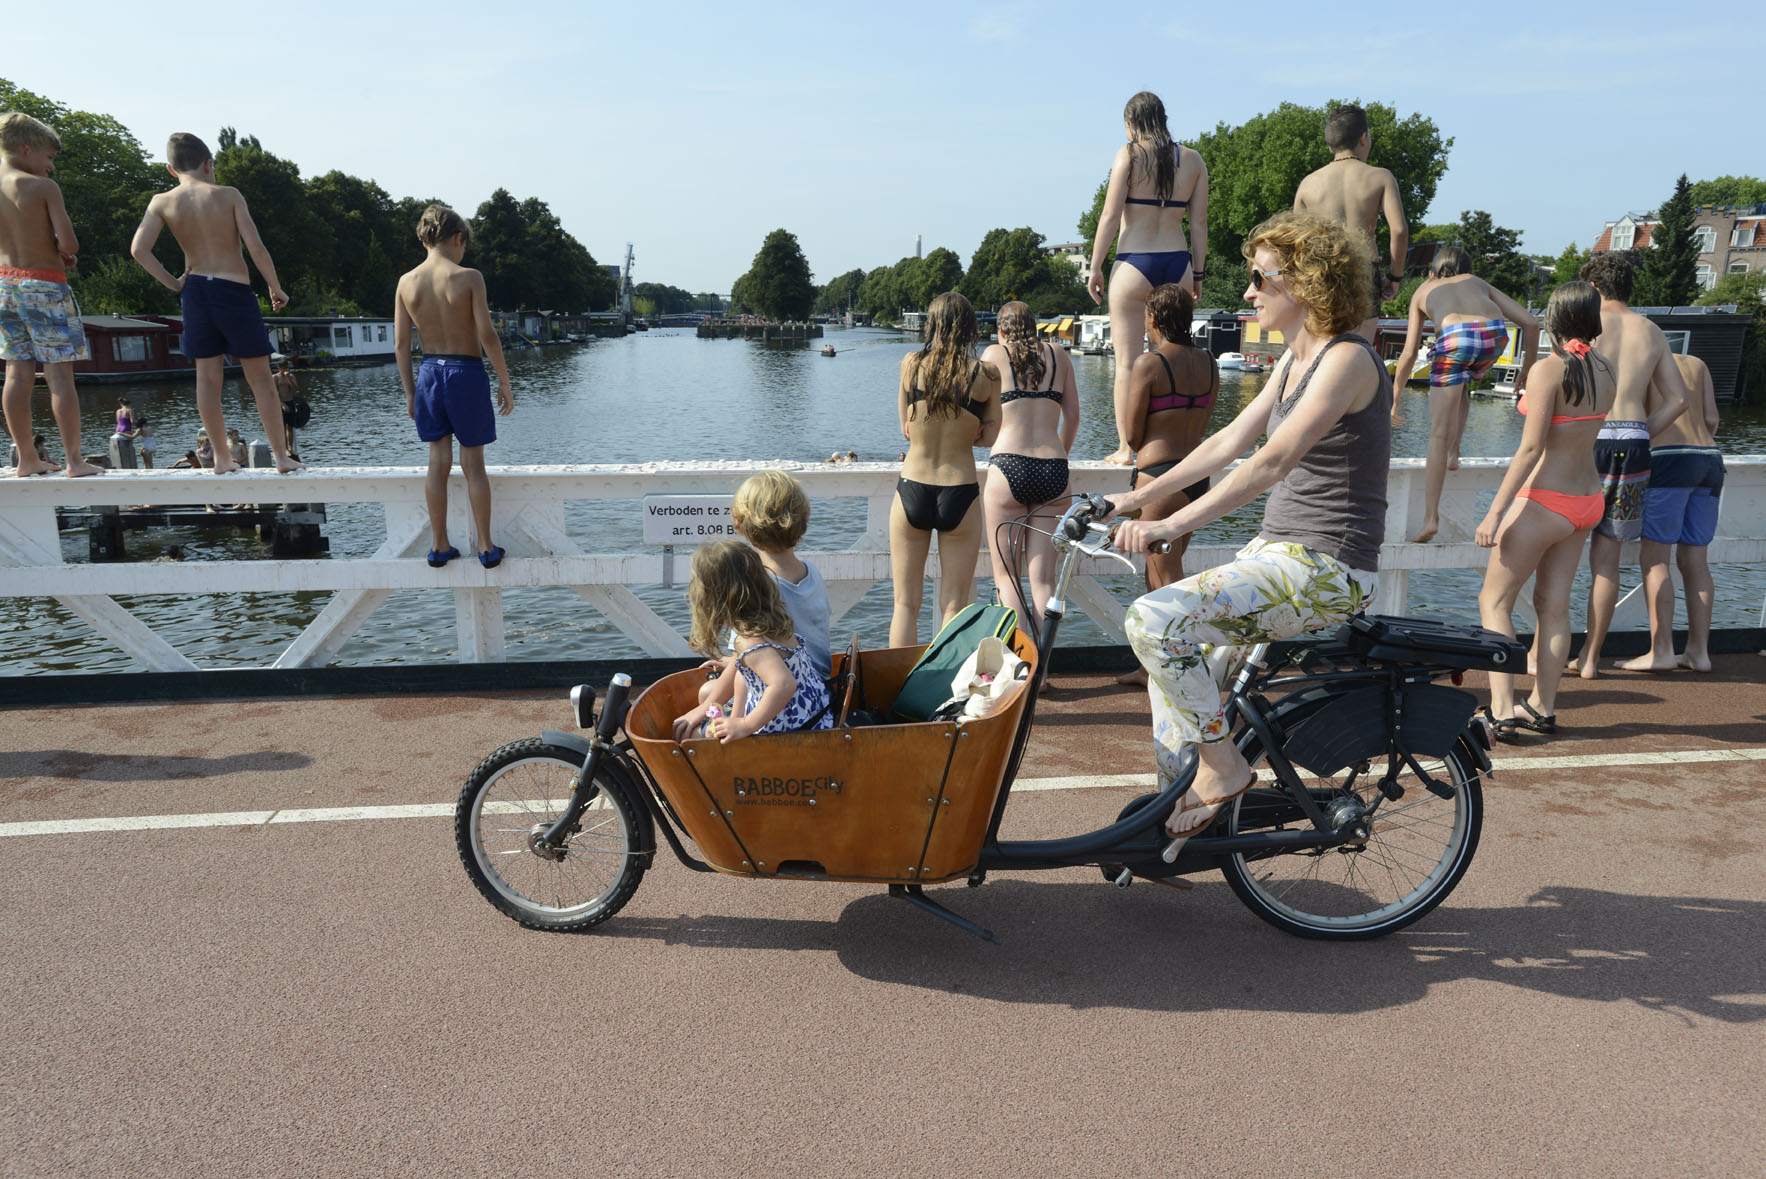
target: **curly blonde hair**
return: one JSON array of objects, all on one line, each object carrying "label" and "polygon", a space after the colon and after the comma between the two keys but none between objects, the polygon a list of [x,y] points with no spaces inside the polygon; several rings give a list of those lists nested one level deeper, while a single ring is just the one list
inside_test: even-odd
[{"label": "curly blonde hair", "polygon": [[1285,288],[1306,310],[1305,327],[1323,340],[1354,330],[1374,313],[1370,279],[1376,256],[1370,239],[1339,222],[1316,214],[1289,211],[1277,214],[1256,227],[1240,248],[1243,255],[1250,262],[1259,248],[1277,255]]},{"label": "curly blonde hair", "polygon": [[999,340],[1024,387],[1034,390],[1039,388],[1046,370],[1041,343],[1034,314],[1028,305],[1020,301],[1012,301],[1003,305],[997,315],[997,327]]},{"label": "curly blonde hair", "polygon": [[799,482],[783,471],[767,470],[752,476],[739,487],[732,502],[732,520],[738,532],[755,546],[777,551],[794,549],[807,529],[811,508],[809,498]]}]

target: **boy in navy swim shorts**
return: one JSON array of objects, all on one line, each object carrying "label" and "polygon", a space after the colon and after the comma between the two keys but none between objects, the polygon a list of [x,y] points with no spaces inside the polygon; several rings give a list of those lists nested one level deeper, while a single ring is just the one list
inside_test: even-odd
[{"label": "boy in navy swim shorts", "polygon": [[[219,442],[227,437],[221,401],[225,354],[238,358],[257,405],[264,436],[273,452],[278,473],[287,474],[304,468],[289,456],[281,423],[281,404],[273,383],[269,360],[272,350],[240,248],[242,242],[266,281],[273,309],[279,310],[289,302],[241,194],[235,189],[214,184],[214,160],[204,141],[189,133],[176,133],[167,141],[168,171],[179,180],[175,189],[152,196],[131,244],[131,254],[152,277],[181,296],[183,320],[183,350],[196,366],[198,413],[210,438]],[[185,273],[175,279],[152,252],[163,227],[169,227],[185,255]],[[237,470],[241,464],[220,445],[213,469],[218,475]]]},{"label": "boy in navy swim shorts", "polygon": [[[491,491],[482,448],[497,437],[490,388],[481,352],[488,355],[500,378],[495,413],[512,413],[513,397],[503,353],[490,317],[482,274],[459,264],[470,238],[470,228],[455,210],[435,203],[423,212],[416,234],[428,253],[426,261],[400,278],[395,303],[395,353],[408,408],[421,440],[430,445],[426,489],[433,545],[426,558],[432,567],[441,567],[460,554],[448,539],[447,482],[454,463],[453,443],[460,443],[459,463],[466,481],[480,563],[487,569],[497,567],[505,553],[491,539]],[[410,345],[414,326],[425,350],[421,366],[413,373]]]},{"label": "boy in navy swim shorts", "polygon": [[0,358],[6,367],[2,411],[17,454],[17,475],[32,476],[62,469],[41,455],[34,444],[30,405],[37,364],[42,364],[67,462],[64,472],[71,477],[101,474],[101,469],[83,461],[80,448],[80,416],[71,363],[88,358],[88,344],[64,268],[75,264],[78,246],[59,186],[49,178],[61,139],[51,127],[18,111],[0,115],[0,294]]}]

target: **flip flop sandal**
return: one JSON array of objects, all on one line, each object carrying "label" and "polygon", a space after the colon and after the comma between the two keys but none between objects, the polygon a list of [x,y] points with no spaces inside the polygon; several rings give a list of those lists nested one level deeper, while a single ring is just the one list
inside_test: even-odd
[{"label": "flip flop sandal", "polygon": [[426,558],[428,565],[434,568],[444,567],[448,562],[460,555],[456,547],[451,547],[444,552],[432,549],[428,553]]},{"label": "flip flop sandal", "polygon": [[1550,735],[1556,732],[1556,714],[1542,715],[1525,700],[1517,700],[1518,707],[1526,712],[1531,719],[1523,720],[1517,717],[1514,723],[1519,727],[1537,733]]},{"label": "flip flop sandal", "polygon": [[1488,706],[1483,706],[1481,710],[1486,722],[1490,726],[1493,736],[1497,741],[1507,744],[1518,744],[1517,732],[1521,723],[1516,718],[1497,719]]},{"label": "flip flop sandal", "polygon": [[1203,800],[1191,806],[1183,806],[1182,801],[1171,819],[1178,820],[1186,813],[1208,807],[1217,808],[1207,822],[1180,835],[1172,835],[1166,828],[1166,834],[1171,836],[1171,841],[1163,851],[1162,858],[1168,863],[1175,862],[1179,853],[1189,840],[1203,834],[1224,811],[1226,805],[1240,797],[1256,784],[1257,778],[1254,771],[1250,778],[1238,789],[1221,798]]}]

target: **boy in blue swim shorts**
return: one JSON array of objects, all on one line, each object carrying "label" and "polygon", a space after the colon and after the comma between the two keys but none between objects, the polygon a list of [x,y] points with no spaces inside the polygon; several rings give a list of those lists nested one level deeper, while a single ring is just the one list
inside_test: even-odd
[{"label": "boy in blue swim shorts", "polygon": [[0,357],[5,366],[3,413],[17,456],[18,476],[44,475],[59,468],[40,454],[34,443],[30,405],[37,365],[42,364],[67,461],[64,473],[70,476],[100,475],[103,470],[81,460],[80,417],[71,364],[89,356],[83,325],[63,268],[75,265],[78,246],[59,186],[48,178],[61,143],[51,127],[21,112],[0,114]]},{"label": "boy in blue swim shorts", "polygon": [[[201,139],[189,133],[172,134],[167,145],[168,171],[178,179],[177,187],[152,197],[131,244],[131,254],[152,277],[181,297],[183,320],[183,350],[196,366],[198,411],[205,431],[218,443],[227,437],[221,398],[225,354],[237,357],[256,402],[265,436],[281,475],[304,469],[288,454],[281,422],[281,404],[272,379],[269,360],[272,350],[241,250],[242,243],[266,281],[272,308],[278,311],[289,302],[240,191],[215,184],[213,155]],[[152,252],[163,228],[169,228],[185,255],[185,274],[174,278]],[[217,450],[213,472],[226,475],[241,465],[221,446]]]},{"label": "boy in blue swim shorts", "polygon": [[[503,353],[490,317],[482,274],[460,264],[470,237],[470,228],[455,210],[434,203],[423,212],[416,234],[428,253],[426,261],[400,278],[395,301],[395,353],[408,408],[421,440],[430,445],[426,492],[433,546],[426,557],[430,566],[440,568],[460,554],[448,539],[447,484],[454,462],[453,443],[460,443],[459,463],[466,481],[480,563],[488,569],[499,565],[505,553],[491,539],[491,491],[482,448],[497,437],[491,395],[482,355],[488,355],[499,379],[495,413],[512,413],[513,397]],[[423,361],[413,374],[411,343],[414,326],[424,349]]]}]

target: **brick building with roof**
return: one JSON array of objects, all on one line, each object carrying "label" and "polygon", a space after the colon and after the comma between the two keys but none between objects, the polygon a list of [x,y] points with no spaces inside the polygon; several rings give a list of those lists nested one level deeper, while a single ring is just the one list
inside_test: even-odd
[{"label": "brick building with roof", "polygon": [[[1699,250],[1696,272],[1700,287],[1711,289],[1725,273],[1766,272],[1766,204],[1725,206],[1701,206],[1695,211],[1693,232]],[[1591,249],[1595,253],[1619,250],[1643,250],[1651,247],[1651,235],[1659,220],[1652,215],[1629,213],[1618,220],[1607,222]]]}]

